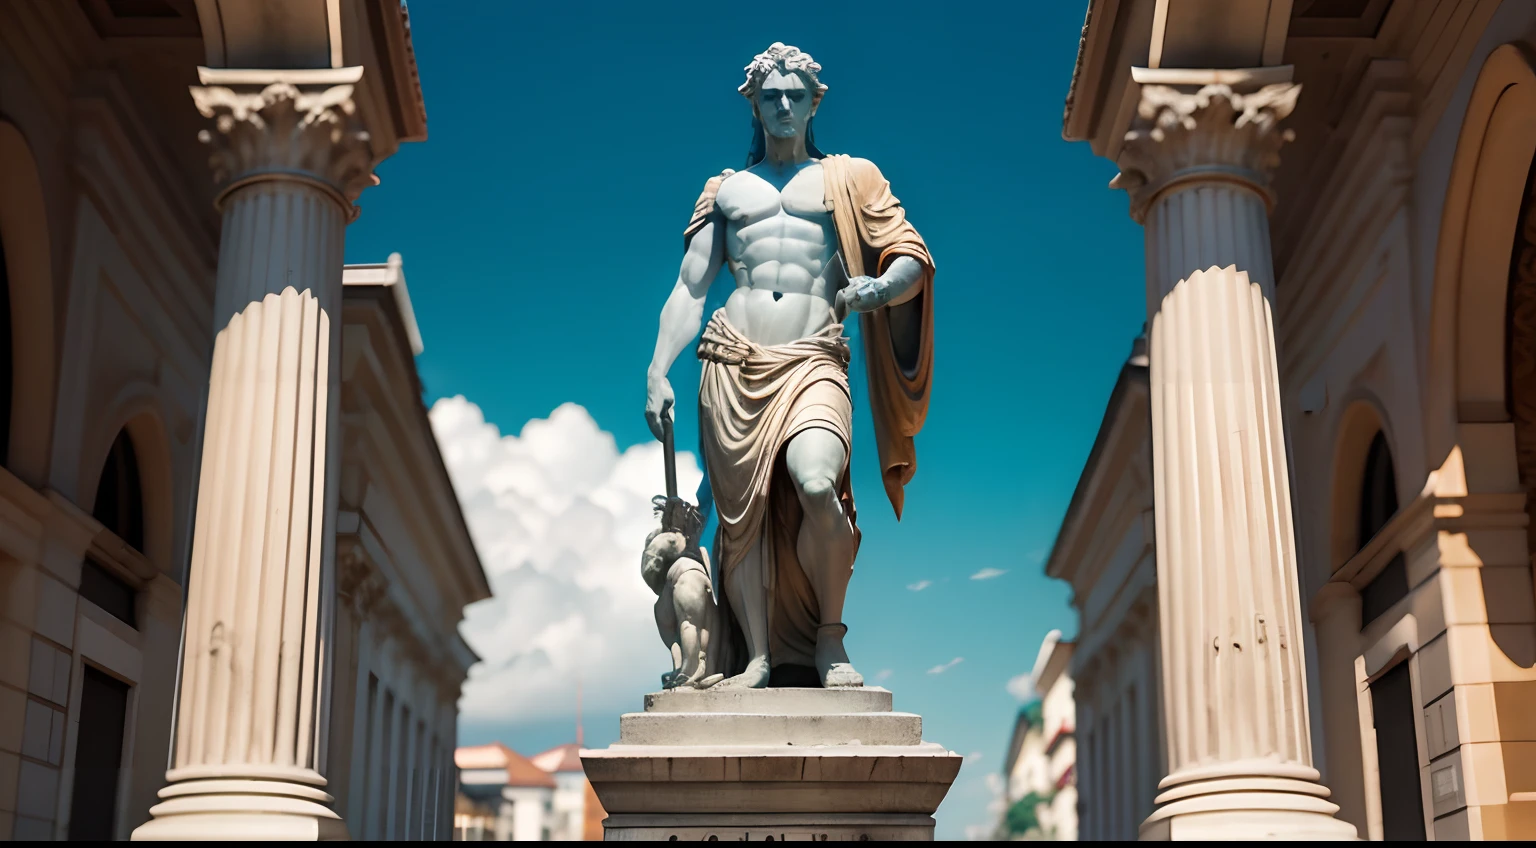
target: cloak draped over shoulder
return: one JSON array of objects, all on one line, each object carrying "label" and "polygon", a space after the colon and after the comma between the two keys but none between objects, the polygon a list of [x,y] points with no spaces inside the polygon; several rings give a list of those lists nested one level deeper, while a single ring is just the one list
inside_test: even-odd
[{"label": "cloak draped over shoulder", "polygon": [[[881,275],[898,256],[909,256],[920,264],[923,274],[911,299],[899,305],[883,307],[860,315],[872,416],[883,483],[898,519],[902,512],[905,487],[916,471],[915,437],[925,421],[932,383],[934,262],[919,234],[907,218],[899,200],[891,193],[889,183],[872,162],[842,154],[822,158],[826,206],[832,213],[842,258],[848,277]],[[685,244],[712,216],[719,187],[734,171],[728,170],[706,182],[685,232]]]}]

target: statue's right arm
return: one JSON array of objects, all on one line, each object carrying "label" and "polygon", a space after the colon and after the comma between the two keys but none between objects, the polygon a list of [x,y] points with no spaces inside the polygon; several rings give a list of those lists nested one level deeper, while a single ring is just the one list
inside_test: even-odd
[{"label": "statue's right arm", "polygon": [[663,415],[671,419],[674,397],[667,375],[675,360],[698,333],[703,316],[703,305],[710,286],[719,271],[724,258],[725,244],[725,221],[718,211],[690,238],[677,280],[662,310],[657,341],[647,376],[647,421],[653,434],[659,439],[662,433],[661,423]]}]

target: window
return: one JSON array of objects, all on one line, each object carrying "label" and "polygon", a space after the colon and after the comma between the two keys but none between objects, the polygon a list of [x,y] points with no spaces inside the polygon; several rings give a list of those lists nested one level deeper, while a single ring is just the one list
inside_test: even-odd
[{"label": "window", "polygon": [[70,817],[68,836],[71,841],[111,841],[114,837],[129,691],[128,685],[90,666],[85,666],[83,670]]},{"label": "window", "polygon": [[377,772],[378,766],[374,758],[375,736],[375,715],[378,698],[379,682],[377,676],[370,671],[367,682],[367,707],[365,716],[362,808],[365,812],[362,824],[366,838],[373,838],[373,833],[369,823],[368,810],[379,784]]},{"label": "window", "polygon": [[387,839],[392,836],[388,831],[388,809],[390,805],[391,781],[394,776],[393,749],[394,705],[394,696],[386,686],[384,696],[382,718],[381,751],[380,763],[381,767],[381,783],[377,816],[375,820],[376,839]]},{"label": "window", "polygon": [[[1361,495],[1358,522],[1358,544],[1361,549],[1373,539],[1396,513],[1398,508],[1395,477],[1391,452],[1384,434],[1378,431],[1368,450]],[[1362,627],[1370,623],[1407,595],[1409,590],[1404,554],[1399,551],[1388,565],[1361,590],[1362,613],[1361,617]]]},{"label": "window", "polygon": [[394,812],[391,839],[407,839],[407,826],[408,800],[410,796],[411,764],[411,712],[409,706],[402,706],[402,716],[396,728],[398,738],[393,747],[397,761],[396,766],[397,777],[394,785],[395,791],[392,803]]},{"label": "window", "polygon": [[142,552],[144,547],[144,529],[142,487],[135,452],[129,434],[125,430],[119,432],[111,448],[104,468],[99,479],[95,502],[92,513],[95,518],[135,550]]}]

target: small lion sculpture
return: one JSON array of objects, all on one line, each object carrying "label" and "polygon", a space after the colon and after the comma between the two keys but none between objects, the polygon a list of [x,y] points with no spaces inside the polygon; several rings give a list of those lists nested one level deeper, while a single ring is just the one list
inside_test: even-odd
[{"label": "small lion sculpture", "polygon": [[683,688],[706,689],[723,679],[723,674],[714,672],[710,659],[710,639],[717,620],[717,606],[712,593],[710,576],[704,551],[695,545],[691,551],[684,533],[662,527],[652,532],[647,538],[642,560],[642,576],[646,583],[658,596],[654,611],[659,634],[671,653],[673,670],[662,675],[663,689]]}]

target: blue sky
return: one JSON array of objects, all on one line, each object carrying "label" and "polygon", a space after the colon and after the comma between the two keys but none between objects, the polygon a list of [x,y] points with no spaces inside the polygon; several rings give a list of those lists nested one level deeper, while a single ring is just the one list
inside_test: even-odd
[{"label": "blue sky", "polygon": [[[1046,631],[1076,632],[1067,587],[1044,577],[1040,568],[1093,439],[1114,378],[1144,320],[1141,230],[1127,217],[1125,196],[1106,187],[1115,166],[1060,138],[1061,115],[1082,23],[1083,2],[1049,3],[525,3],[416,0],[409,5],[431,136],[384,163],[347,237],[348,262],[374,262],[400,251],[427,351],[417,360],[429,402],[462,394],[506,434],[574,402],[623,450],[650,440],[643,420],[644,380],[662,304],[677,274],[683,226],[704,179],[743,162],[751,114],[735,89],[750,58],[778,39],[814,55],[830,88],[815,122],[819,147],[875,160],[927,241],[936,261],[936,374],[928,424],[918,440],[919,467],[899,526],[883,496],[863,400],[857,397],[854,487],[864,539],[848,601],[849,653],[868,678],[885,669],[899,709],[923,714],[926,738],[980,758],[968,762],[939,815],[940,837],[987,819],[985,773],[998,770],[1018,704],[1004,686],[1029,668]],[[571,738],[570,716],[506,717],[462,723],[461,743],[499,739],[530,753]],[[696,445],[697,362],[685,353],[671,375],[680,397],[679,445]],[[595,706],[584,715],[588,745],[608,744],[617,734],[617,711]],[[1006,572],[990,580],[970,579],[984,568]]]}]

